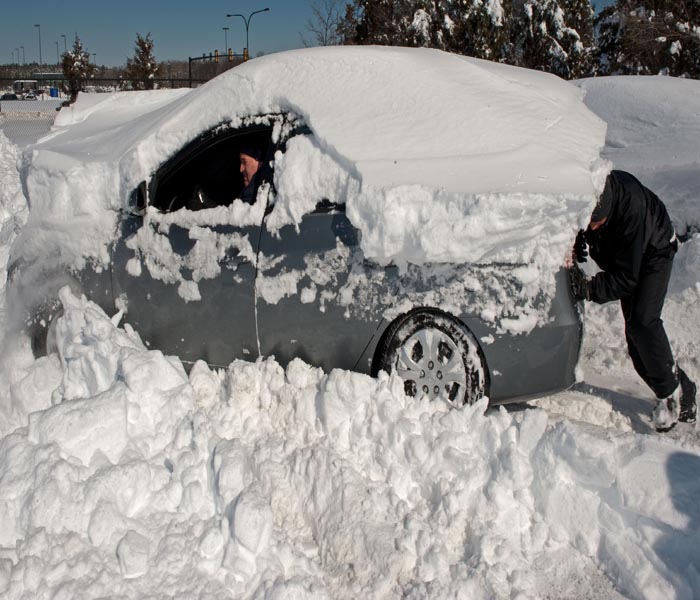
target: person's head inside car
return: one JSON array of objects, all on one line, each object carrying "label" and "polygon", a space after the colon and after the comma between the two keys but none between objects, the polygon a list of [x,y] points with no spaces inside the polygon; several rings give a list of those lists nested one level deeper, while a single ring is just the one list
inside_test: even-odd
[{"label": "person's head inside car", "polygon": [[246,189],[253,181],[261,165],[262,157],[262,153],[260,149],[250,144],[245,144],[241,146],[239,153],[240,170],[243,180],[243,185]]}]

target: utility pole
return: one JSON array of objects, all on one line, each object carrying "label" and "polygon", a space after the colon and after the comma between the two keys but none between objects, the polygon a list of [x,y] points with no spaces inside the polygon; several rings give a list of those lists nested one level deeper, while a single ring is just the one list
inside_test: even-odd
[{"label": "utility pole", "polygon": [[225,37],[225,48],[224,50],[226,54],[228,54],[228,50],[227,33],[229,29],[229,27],[222,27],[223,31],[224,29]]},{"label": "utility pole", "polygon": [[227,18],[236,17],[240,17],[244,20],[246,31],[246,47],[244,50],[244,60],[247,60],[249,56],[249,27],[250,21],[253,15],[260,13],[269,11],[269,8],[265,8],[260,10],[254,11],[249,15],[247,19],[244,15],[240,14],[227,14],[226,16]]},{"label": "utility pole", "polygon": [[34,26],[38,28],[39,46],[39,66],[41,69],[42,61],[43,63],[42,58],[41,37],[41,31],[40,24],[35,24]]}]

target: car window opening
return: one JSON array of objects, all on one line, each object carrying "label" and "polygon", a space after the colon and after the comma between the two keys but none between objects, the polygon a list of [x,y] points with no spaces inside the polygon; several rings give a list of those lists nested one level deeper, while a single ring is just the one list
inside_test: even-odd
[{"label": "car window opening", "polygon": [[[271,127],[234,135],[223,135],[183,150],[184,157],[176,157],[171,163],[172,167],[157,177],[157,186],[151,202],[152,206],[163,212],[172,212],[185,208],[193,211],[230,205],[235,199],[242,199],[250,203],[255,201],[257,190],[261,183],[270,179],[271,169],[267,165],[273,150],[271,143],[272,132]],[[241,164],[241,152],[254,155],[260,165],[251,184],[246,189]]]}]

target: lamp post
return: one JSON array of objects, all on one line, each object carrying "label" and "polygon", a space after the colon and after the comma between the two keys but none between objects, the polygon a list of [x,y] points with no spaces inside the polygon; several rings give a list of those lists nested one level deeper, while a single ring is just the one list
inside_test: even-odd
[{"label": "lamp post", "polygon": [[42,63],[42,58],[41,37],[41,33],[40,24],[35,24],[34,26],[38,28],[39,46],[39,67],[41,67]]},{"label": "lamp post", "polygon": [[[20,47],[22,51],[22,64],[24,65],[26,64],[25,55],[25,50],[24,46],[20,46]],[[18,59],[19,61],[19,56]]]},{"label": "lamp post", "polygon": [[16,63],[19,67],[20,61],[19,55],[20,56],[19,48],[15,48],[16,53],[17,57],[17,63]]},{"label": "lamp post", "polygon": [[62,39],[63,37],[64,45],[64,53],[67,53],[67,47],[66,36],[65,34],[61,34]]},{"label": "lamp post", "polygon": [[228,54],[228,50],[227,33],[229,29],[229,27],[222,27],[223,30],[225,34],[225,46],[224,50],[226,54]]},{"label": "lamp post", "polygon": [[250,21],[253,15],[271,10],[269,8],[265,8],[257,11],[253,11],[247,18],[241,14],[227,14],[226,17],[229,18],[238,16],[244,20],[246,31],[246,46],[245,53],[248,57],[250,52],[249,43],[249,27]]},{"label": "lamp post", "polygon": [[58,41],[55,41],[56,46],[57,60],[57,66],[60,65],[59,50],[59,45]]}]

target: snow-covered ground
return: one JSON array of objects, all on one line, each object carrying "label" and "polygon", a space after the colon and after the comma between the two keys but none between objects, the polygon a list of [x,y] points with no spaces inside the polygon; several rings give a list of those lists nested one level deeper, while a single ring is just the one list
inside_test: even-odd
[{"label": "snow-covered ground", "polygon": [[[406,398],[399,380],[384,375],[377,380],[341,370],[326,374],[296,360],[284,370],[272,359],[234,363],[226,370],[212,370],[199,362],[187,376],[179,360],[145,348],[134,330],[120,328],[117,318],[65,292],[65,314],[56,331],[59,353],[34,361],[25,339],[6,336],[0,355],[0,594],[8,598],[178,597],[333,598],[700,598],[700,437],[697,428],[682,424],[668,434],[656,434],[648,423],[653,396],[636,377],[627,358],[619,306],[587,307],[581,383],[570,391],[526,405],[487,410],[484,402],[461,410]],[[699,176],[700,84],[657,77],[584,81],[588,105],[608,122],[607,155],[619,166],[634,170],[649,184],[663,182],[662,196],[679,226],[697,227]],[[677,357],[693,379],[700,380],[700,234],[680,247],[663,316]],[[0,133],[0,309],[4,309],[4,288],[8,248],[28,218],[16,168],[19,150]]]}]

